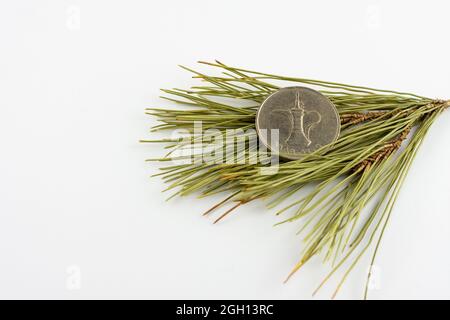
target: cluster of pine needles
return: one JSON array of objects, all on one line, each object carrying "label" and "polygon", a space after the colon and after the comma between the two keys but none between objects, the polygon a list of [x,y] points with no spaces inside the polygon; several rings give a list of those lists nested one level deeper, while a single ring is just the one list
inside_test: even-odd
[{"label": "cluster of pine needles", "polygon": [[[346,269],[333,297],[337,294],[346,278],[367,250],[372,249],[371,265],[373,265],[383,234],[402,185],[414,158],[430,127],[441,112],[449,105],[449,101],[431,99],[413,94],[309,79],[280,76],[232,67],[217,61],[200,63],[216,69],[218,75],[209,75],[182,67],[204,82],[187,90],[181,89],[163,90],[166,99],[180,104],[185,108],[148,108],[145,113],[157,117],[160,123],[151,130],[184,130],[192,134],[188,137],[142,141],[165,143],[169,152],[162,158],[148,160],[170,163],[158,173],[168,184],[167,190],[176,190],[174,194],[182,196],[197,193],[202,197],[226,192],[226,198],[204,214],[210,214],[228,203],[234,203],[231,209],[220,215],[216,222],[241,205],[257,199],[266,199],[269,208],[280,207],[276,214],[286,216],[279,224],[300,220],[299,226],[304,242],[304,250],[288,279],[313,257],[319,255],[325,261],[331,263],[331,270],[317,290],[343,265]],[[203,143],[208,134],[208,129],[218,130],[224,134],[230,129],[241,129],[253,137],[255,126],[255,114],[260,104],[267,96],[281,88],[294,85],[306,86],[317,90],[329,98],[338,110],[341,120],[341,134],[336,142],[294,161],[281,161],[275,174],[261,174],[261,162],[247,160],[258,155],[248,146],[235,154],[236,158],[245,160],[232,163],[206,163],[201,161],[202,154],[210,151],[211,144]],[[189,155],[174,156],[177,150],[198,147],[197,151]],[[194,121],[201,121],[203,130],[200,134],[194,130]],[[175,164],[169,162],[184,158],[192,160]],[[366,282],[364,297],[367,297],[370,270]]]}]

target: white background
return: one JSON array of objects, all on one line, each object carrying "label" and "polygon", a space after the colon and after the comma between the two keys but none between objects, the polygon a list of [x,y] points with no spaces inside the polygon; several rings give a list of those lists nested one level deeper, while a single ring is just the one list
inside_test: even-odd
[{"label": "white background", "polygon": [[[196,61],[218,59],[229,64],[268,72],[408,91],[431,97],[450,98],[449,1],[234,1],[125,1],[97,0],[11,1],[1,0],[0,10],[0,298],[226,298],[309,299],[313,290],[329,269],[314,260],[285,285],[281,282],[299,258],[301,239],[294,234],[299,225],[272,227],[279,220],[259,202],[240,209],[218,226],[200,215],[220,198],[198,200],[192,197],[165,202],[161,180],[148,178],[158,167],[144,162],[146,158],[162,154],[161,148],[137,143],[140,138],[149,138],[148,130],[155,121],[144,114],[144,107],[168,105],[158,97],[160,87],[187,87],[195,83],[177,64],[194,66]],[[450,112],[446,112],[433,126],[410,172],[385,235],[377,263],[378,286],[369,293],[372,299],[409,298],[450,298],[450,165]],[[338,298],[361,299],[367,263],[366,258],[350,276]],[[336,283],[332,281],[315,298],[329,299]]]}]

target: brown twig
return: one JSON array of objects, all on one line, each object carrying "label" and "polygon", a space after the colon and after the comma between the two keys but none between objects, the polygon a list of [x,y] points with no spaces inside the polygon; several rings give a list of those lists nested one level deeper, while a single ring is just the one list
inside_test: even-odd
[{"label": "brown twig", "polygon": [[[370,168],[374,164],[387,158],[400,148],[401,144],[407,137],[411,130],[411,127],[407,127],[405,130],[394,139],[385,145],[383,148],[364,160],[356,166],[355,165],[354,171],[362,171]],[[391,113],[384,111],[375,111],[362,114],[355,113],[343,115],[341,115],[341,124],[355,124],[372,119],[381,118],[389,114],[393,115],[398,113]],[[444,109],[450,107],[450,100],[433,100],[428,106],[432,108],[436,107]],[[400,112],[412,112],[413,109],[409,110],[398,111]]]},{"label": "brown twig", "polygon": [[343,114],[340,116],[341,120],[341,125],[355,125],[366,121],[385,116],[390,112],[387,111],[370,111],[372,112],[362,113],[357,113],[359,112]]},{"label": "brown twig", "polygon": [[431,107],[440,107],[444,110],[450,107],[450,100],[435,99],[437,100],[433,100],[430,104]]},{"label": "brown twig", "polygon": [[374,164],[387,158],[400,148],[402,142],[406,139],[408,135],[411,130],[411,127],[407,127],[406,129],[395,138],[389,142],[380,150],[376,152],[366,159],[357,165],[354,169],[354,171],[362,171],[370,168]]}]

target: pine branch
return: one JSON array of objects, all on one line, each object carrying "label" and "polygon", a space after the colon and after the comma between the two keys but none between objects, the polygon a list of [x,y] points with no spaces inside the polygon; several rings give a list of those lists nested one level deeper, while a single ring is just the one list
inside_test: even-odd
[{"label": "pine branch", "polygon": [[[320,255],[334,267],[321,286],[349,259],[353,259],[336,292],[365,252],[376,242],[375,256],[401,186],[415,156],[429,129],[440,113],[450,106],[450,100],[436,100],[409,93],[309,79],[274,75],[229,66],[217,61],[200,63],[223,72],[217,75],[209,75],[183,67],[204,83],[186,90],[182,89],[163,90],[167,100],[182,105],[184,109],[149,108],[146,113],[157,118],[161,123],[152,130],[183,129],[192,134],[186,138],[147,140],[142,142],[164,142],[169,151],[166,156],[152,161],[167,162],[176,159],[192,160],[186,163],[162,167],[159,176],[169,184],[167,190],[177,190],[174,195],[187,195],[199,192],[202,197],[220,193],[228,194],[226,199],[207,211],[208,216],[230,202],[234,202],[233,207],[218,217],[218,221],[243,204],[258,199],[272,199],[269,206],[274,207],[293,200],[277,211],[277,215],[292,213],[279,224],[301,220],[300,233],[304,234],[304,252],[288,278],[294,274],[313,257]],[[261,169],[271,165],[258,163],[257,151],[248,144],[241,150],[232,149],[235,161],[231,163],[204,163],[204,157],[212,152],[229,151],[233,144],[215,145],[212,141],[215,134],[225,135],[228,129],[241,129],[246,139],[256,139],[255,126],[255,115],[260,104],[266,97],[280,88],[299,84],[318,90],[332,101],[340,114],[342,128],[340,138],[333,144],[322,148],[298,160],[281,162],[276,173],[271,175],[261,175]],[[298,191],[307,186],[314,186],[313,190],[298,200]],[[197,150],[194,154],[175,156],[176,152],[187,148]],[[196,132],[193,121],[202,121],[202,132]],[[366,210],[371,203],[375,204],[372,210]]]}]

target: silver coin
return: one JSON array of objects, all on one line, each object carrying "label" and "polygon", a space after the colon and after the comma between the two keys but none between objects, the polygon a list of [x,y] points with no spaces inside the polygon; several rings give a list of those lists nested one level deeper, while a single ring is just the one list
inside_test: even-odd
[{"label": "silver coin", "polygon": [[318,91],[304,87],[287,87],[277,91],[266,98],[259,108],[256,115],[256,127],[259,138],[264,145],[284,158],[294,160],[302,158],[305,155],[313,152],[322,147],[330,144],[336,141],[340,133],[340,118],[337,109],[329,99]]}]

